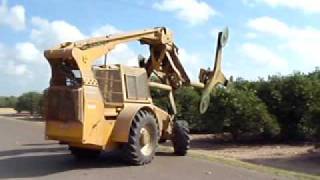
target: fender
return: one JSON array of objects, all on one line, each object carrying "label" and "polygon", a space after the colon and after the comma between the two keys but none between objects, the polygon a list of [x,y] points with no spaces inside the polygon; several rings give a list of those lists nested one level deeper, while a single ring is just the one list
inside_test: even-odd
[{"label": "fender", "polygon": [[162,126],[162,121],[159,116],[160,114],[155,112],[157,107],[151,104],[147,104],[125,103],[124,108],[120,113],[117,118],[116,122],[111,135],[112,141],[117,142],[128,142],[128,139],[131,125],[134,118],[136,114],[139,110],[144,109],[148,110],[153,113],[156,117],[160,132],[161,132]]}]

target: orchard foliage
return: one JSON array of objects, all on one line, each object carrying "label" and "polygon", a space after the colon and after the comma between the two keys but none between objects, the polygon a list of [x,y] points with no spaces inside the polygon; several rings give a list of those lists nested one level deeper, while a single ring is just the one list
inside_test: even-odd
[{"label": "orchard foliage", "polygon": [[17,101],[14,108],[17,112],[26,111],[33,115],[34,114],[41,114],[42,110],[43,100],[42,94],[41,94],[37,92],[29,92],[23,94],[17,98]]},{"label": "orchard foliage", "polygon": [[[178,108],[177,119],[183,119],[188,121],[193,132],[206,133],[213,133],[230,132],[233,136],[235,140],[242,136],[261,137],[270,139],[275,138],[285,140],[297,140],[314,139],[320,137],[320,72],[317,68],[314,72],[307,74],[296,72],[290,75],[285,76],[277,75],[270,76],[266,79],[260,79],[256,81],[249,81],[239,78],[227,88],[218,88],[212,93],[210,106],[206,114],[200,115],[198,111],[198,106],[201,95],[200,91],[189,87],[180,89],[175,92],[176,103]],[[167,99],[157,99],[156,103],[164,104]]]},{"label": "orchard foliage", "polygon": [[[260,79],[256,81],[249,81],[239,78],[232,83],[226,88],[217,88],[211,95],[211,101],[208,110],[205,114],[199,114],[198,106],[201,98],[201,91],[190,87],[185,87],[181,88],[174,93],[177,110],[176,119],[184,120],[188,121],[192,132],[201,133],[219,133],[228,132],[232,134],[235,140],[245,137],[290,140],[320,139],[320,70],[316,69],[314,72],[307,74],[296,72],[290,75],[285,76],[277,75],[270,76],[266,79]],[[0,107],[14,107],[18,112],[23,111],[28,111],[32,114],[42,112],[43,101],[42,94],[35,92],[27,92],[18,97],[0,97]],[[172,108],[169,103],[168,92],[162,91],[155,89],[151,89],[151,93],[155,104],[167,111],[172,112]]]},{"label": "orchard foliage", "polygon": [[14,108],[17,101],[17,97],[13,96],[6,97],[4,96],[0,96],[0,108]]}]

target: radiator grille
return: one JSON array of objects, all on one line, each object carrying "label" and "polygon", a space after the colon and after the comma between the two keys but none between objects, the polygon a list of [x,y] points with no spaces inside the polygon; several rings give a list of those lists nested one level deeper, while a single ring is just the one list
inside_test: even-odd
[{"label": "radiator grille", "polygon": [[122,83],[121,78],[120,71],[118,70],[96,70],[95,72],[96,78],[98,82],[100,90],[101,91],[104,98],[105,103],[122,103],[123,101]]}]

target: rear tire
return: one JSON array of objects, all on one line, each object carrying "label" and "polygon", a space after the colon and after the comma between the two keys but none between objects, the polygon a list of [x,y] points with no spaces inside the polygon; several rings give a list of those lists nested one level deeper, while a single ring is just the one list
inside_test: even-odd
[{"label": "rear tire", "polygon": [[190,140],[188,124],[186,121],[175,121],[173,127],[172,141],[174,149],[174,154],[181,156],[185,156],[186,155],[188,150],[190,147]]},{"label": "rear tire", "polygon": [[75,158],[80,159],[86,159],[95,158],[99,157],[99,156],[101,152],[100,150],[96,150],[80,148],[76,147],[69,146],[69,151],[70,149],[71,153]]},{"label": "rear tire", "polygon": [[124,160],[129,163],[133,165],[142,165],[150,163],[153,159],[155,155],[156,148],[158,144],[159,132],[156,119],[153,114],[149,112],[144,110],[140,110],[135,116],[132,122],[129,135],[128,142],[124,147]]}]

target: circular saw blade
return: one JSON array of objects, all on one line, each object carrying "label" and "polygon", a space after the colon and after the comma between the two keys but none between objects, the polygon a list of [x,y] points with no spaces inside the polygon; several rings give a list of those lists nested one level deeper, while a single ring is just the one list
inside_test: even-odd
[{"label": "circular saw blade", "polygon": [[229,30],[227,26],[222,32],[221,38],[220,39],[220,43],[223,48],[227,43],[229,38]]},{"label": "circular saw blade", "polygon": [[206,93],[202,95],[199,108],[200,113],[203,114],[207,111],[208,108],[210,103],[210,92],[209,94],[207,93]]}]

